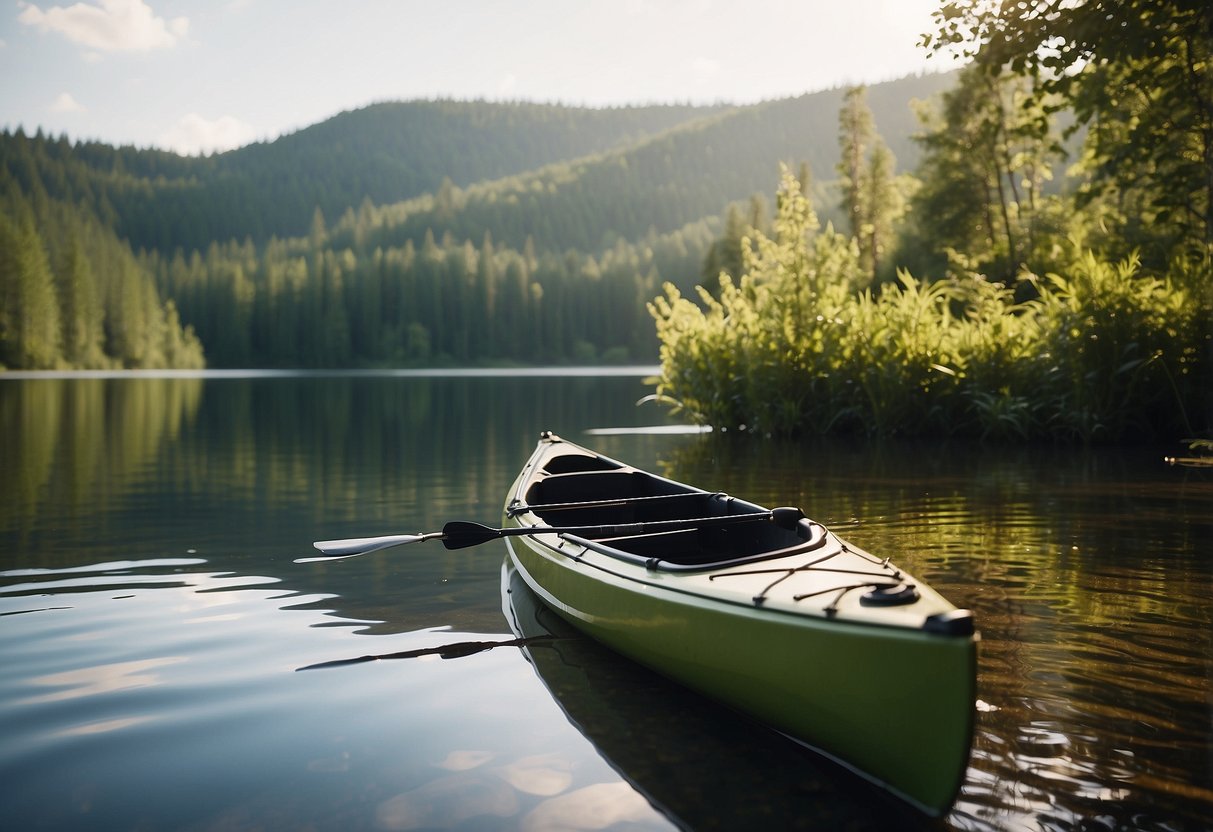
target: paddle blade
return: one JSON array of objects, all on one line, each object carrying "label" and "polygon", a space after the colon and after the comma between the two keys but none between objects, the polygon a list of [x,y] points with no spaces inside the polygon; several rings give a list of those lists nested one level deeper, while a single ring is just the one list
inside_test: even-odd
[{"label": "paddle blade", "polygon": [[364,554],[396,546],[419,542],[437,537],[433,534],[415,534],[411,535],[392,535],[376,537],[321,541],[315,542],[314,547],[326,556],[333,557],[345,557]]},{"label": "paddle blade", "polygon": [[464,548],[479,545],[503,536],[502,530],[467,521],[450,521],[444,525],[441,538],[445,547],[449,550]]}]

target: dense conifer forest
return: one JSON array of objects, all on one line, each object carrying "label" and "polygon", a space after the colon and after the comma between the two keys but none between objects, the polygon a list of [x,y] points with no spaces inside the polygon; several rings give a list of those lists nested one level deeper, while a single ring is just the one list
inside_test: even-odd
[{"label": "dense conifer forest", "polygon": [[[746,106],[659,106],[594,109],[542,104],[440,101],[385,103],[346,113],[277,140],[203,158],[14,131],[0,135],[0,199],[4,205],[5,301],[0,310],[0,363],[7,367],[184,366],[213,366],[331,367],[466,364],[654,361],[658,344],[646,305],[667,281],[688,290],[701,281],[729,216],[744,216],[748,228],[770,221],[769,198],[782,162],[821,172],[816,194],[831,203],[837,117],[843,89]],[[881,130],[902,166],[915,164],[917,119],[911,101],[928,99],[953,83],[949,74],[884,83],[867,91]],[[75,249],[100,294],[76,302],[65,278]],[[118,285],[137,285],[144,317],[120,311]],[[104,313],[86,326],[66,320],[86,308]],[[136,349],[125,342],[150,339],[156,343]],[[89,347],[74,347],[83,326]]]}]

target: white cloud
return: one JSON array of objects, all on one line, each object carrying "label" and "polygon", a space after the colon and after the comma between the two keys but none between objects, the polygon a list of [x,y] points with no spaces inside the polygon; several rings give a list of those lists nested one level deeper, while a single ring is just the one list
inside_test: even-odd
[{"label": "white cloud", "polygon": [[708,78],[718,75],[721,68],[720,62],[716,59],[704,57],[698,57],[692,61],[691,68],[696,75],[701,77]]},{"label": "white cloud", "polygon": [[517,76],[511,73],[502,77],[499,81],[497,87],[497,92],[499,96],[508,97],[513,94],[517,87]]},{"label": "white cloud", "polygon": [[229,150],[252,142],[257,136],[252,126],[230,115],[225,115],[213,120],[209,120],[196,113],[188,113],[160,137],[159,144],[180,153],[190,155]]},{"label": "white cloud", "polygon": [[61,113],[84,112],[86,108],[81,105],[70,93],[64,92],[59,94],[51,104],[49,109],[53,112]]},{"label": "white cloud", "polygon": [[97,5],[81,2],[66,7],[54,6],[44,10],[31,4],[20,2],[21,11],[17,18],[23,23],[61,34],[74,42],[90,48],[106,51],[143,51],[174,46],[188,31],[188,19],[180,16],[169,21],[155,15],[151,7],[141,0],[98,0]]}]

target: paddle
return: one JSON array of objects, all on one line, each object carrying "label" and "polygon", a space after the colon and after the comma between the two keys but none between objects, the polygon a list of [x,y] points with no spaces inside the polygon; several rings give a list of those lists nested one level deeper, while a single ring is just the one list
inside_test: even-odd
[{"label": "paddle", "polygon": [[540,534],[570,534],[585,538],[599,538],[622,537],[706,527],[716,528],[721,526],[770,520],[782,529],[793,530],[804,515],[798,508],[782,507],[771,510],[746,514],[633,523],[616,525],[555,527],[548,526],[494,528],[468,521],[451,521],[445,524],[441,532],[321,541],[312,544],[323,554],[319,557],[296,559],[296,564],[356,556],[397,546],[437,539],[449,550],[471,547],[504,537]]}]

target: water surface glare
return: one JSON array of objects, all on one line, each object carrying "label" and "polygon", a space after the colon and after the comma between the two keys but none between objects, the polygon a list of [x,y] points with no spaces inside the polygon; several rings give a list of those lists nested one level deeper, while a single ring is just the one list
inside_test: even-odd
[{"label": "water surface glare", "polygon": [[[1015,449],[943,443],[783,442],[689,431],[644,398],[647,368],[610,374],[272,374],[0,378],[0,830],[706,829],[1211,830],[1213,816],[1213,470],[1164,466],[1162,449]],[[431,531],[453,518],[497,524],[505,490],[545,428],[659,473],[770,505],[796,505],[862,547],[899,563],[976,616],[982,635],[973,757],[955,810],[936,827],[833,765],[564,629],[503,566],[503,543],[450,552],[429,542],[342,561],[299,564],[314,540]]]}]

